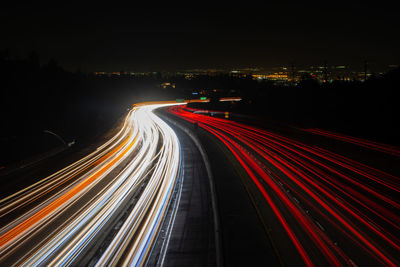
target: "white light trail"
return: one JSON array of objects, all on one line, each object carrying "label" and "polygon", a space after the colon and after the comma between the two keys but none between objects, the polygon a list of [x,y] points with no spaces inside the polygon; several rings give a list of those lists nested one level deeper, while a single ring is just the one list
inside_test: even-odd
[{"label": "white light trail", "polygon": [[[171,128],[153,113],[154,109],[173,104],[163,103],[136,104],[129,113],[121,130],[114,137],[91,154],[58,172],[0,201],[0,218],[11,216],[27,205],[35,205],[23,214],[16,217],[0,228],[0,264],[12,258],[25,247],[30,248],[16,258],[13,264],[26,266],[37,265],[47,265],[54,266],[74,264],[82,252],[98,240],[102,232],[119,218],[119,214],[127,208],[133,196],[142,190],[141,194],[119,230],[98,261],[96,265],[141,264],[147,260],[163,221],[177,181],[180,162],[180,150],[177,136]],[[42,231],[48,231],[44,237]],[[39,196],[46,196],[43,201]]]}]

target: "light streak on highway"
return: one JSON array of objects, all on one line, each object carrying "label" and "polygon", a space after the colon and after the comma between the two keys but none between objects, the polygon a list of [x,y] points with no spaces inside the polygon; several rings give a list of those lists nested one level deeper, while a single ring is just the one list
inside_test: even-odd
[{"label": "light streak on highway", "polygon": [[320,129],[304,129],[304,131],[324,136],[335,139],[354,144],[382,152],[400,157],[400,149],[399,147],[391,146],[384,144],[372,141],[354,137],[346,135],[339,133],[335,133],[333,132]]},{"label": "light streak on highway", "polygon": [[230,101],[228,102],[236,101],[240,101],[243,99],[240,97],[223,97],[218,100],[221,102],[225,102]]},{"label": "light streak on highway", "polygon": [[[190,122],[194,123],[215,136],[229,149],[265,199],[267,208],[272,211],[293,247],[306,265],[320,264],[339,265],[352,265],[357,264],[399,266],[400,254],[400,203],[398,198],[400,190],[400,178],[357,162],[348,158],[324,149],[306,144],[273,132],[219,118],[203,115],[194,109],[188,109],[181,106],[168,108],[169,112]],[[280,250],[283,255],[289,256],[286,244]],[[282,239],[280,235],[275,239]]]},{"label": "light streak on highway", "polygon": [[40,265],[55,266],[75,264],[93,249],[105,240],[104,235],[112,229],[118,229],[97,259],[97,265],[137,265],[146,264],[165,217],[178,177],[180,165],[180,146],[176,135],[171,128],[152,112],[156,108],[177,104],[172,102],[153,102],[134,105],[126,118],[122,128],[116,135],[89,155],[65,168],[5,198],[0,201],[0,265],[20,265],[25,266]]}]

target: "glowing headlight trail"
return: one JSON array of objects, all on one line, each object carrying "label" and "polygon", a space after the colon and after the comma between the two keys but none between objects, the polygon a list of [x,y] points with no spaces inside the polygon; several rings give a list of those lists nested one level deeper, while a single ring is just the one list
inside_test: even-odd
[{"label": "glowing headlight trail", "polygon": [[[146,188],[134,209],[129,216],[113,241],[98,263],[98,265],[123,263],[124,264],[137,264],[148,257],[149,249],[156,236],[155,234],[161,225],[161,219],[166,211],[165,207],[169,201],[178,171],[179,151],[179,145],[178,140],[175,134],[169,126],[151,112],[154,107],[150,107],[145,110],[147,115],[160,132],[164,141],[161,150],[160,160],[153,173]],[[131,247],[124,260],[122,257],[127,246]],[[151,213],[147,214],[143,214],[142,210],[148,210],[151,209]]]},{"label": "glowing headlight trail", "polygon": [[14,221],[3,229],[9,229],[11,224],[13,229],[11,229],[0,236],[0,247],[4,252],[11,246],[40,228],[41,225],[45,224],[48,219],[58,216],[61,211],[73,203],[112,170],[116,163],[122,162],[122,157],[133,147],[134,143],[133,135],[131,136],[123,142],[111,152],[112,156],[105,160],[103,164],[97,168],[86,177],[73,186],[65,189],[62,194],[58,194],[56,198],[52,198],[44,204],[40,204],[39,209],[34,209],[34,215],[32,212],[28,212],[28,217],[26,214]]},{"label": "glowing headlight trail", "polygon": [[65,183],[90,167],[96,166],[109,157],[112,152],[112,149],[122,142],[127,137],[129,130],[129,115],[125,121],[124,125],[120,131],[111,139],[92,153],[84,158],[49,176],[5,198],[0,200],[0,218],[23,206],[27,205],[42,196],[54,190],[59,186]]},{"label": "glowing headlight trail", "polygon": [[[177,178],[180,157],[179,142],[173,130],[151,112],[156,108],[169,104],[165,103],[148,105],[144,104],[138,105],[130,112],[120,133],[94,153],[50,177],[58,179],[56,185],[62,184],[63,179],[69,179],[83,168],[96,163],[93,169],[71,185],[64,188],[48,200],[41,203],[31,211],[17,218],[1,229],[0,244],[1,248],[0,263],[18,249],[21,243],[28,242],[31,236],[40,229],[62,215],[64,211],[70,208],[91,189],[127,158],[133,157],[119,174],[111,179],[101,191],[91,198],[86,205],[75,210],[70,218],[60,225],[34,246],[15,263],[26,265],[62,265],[71,264],[88,245],[93,242],[104,227],[112,221],[122,204],[128,201],[141,186],[144,180],[148,180],[143,192],[121,229],[99,262],[111,264],[119,262],[130,263],[140,263],[147,260],[167,209]],[[54,185],[53,180],[48,177],[30,187],[15,194],[0,202],[5,204],[4,212],[17,208],[25,202],[28,195],[33,195],[40,191],[42,187],[46,190]],[[12,206],[11,199],[19,200],[19,204]]]}]

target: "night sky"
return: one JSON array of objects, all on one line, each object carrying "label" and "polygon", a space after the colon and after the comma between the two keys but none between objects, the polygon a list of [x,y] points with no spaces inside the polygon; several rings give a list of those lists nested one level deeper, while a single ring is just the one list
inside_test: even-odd
[{"label": "night sky", "polygon": [[297,66],[322,64],[325,59],[330,64],[347,64],[354,67],[361,67],[366,59],[373,66],[382,68],[390,64],[400,64],[400,21],[398,17],[400,10],[389,7],[355,5],[343,7],[333,6],[274,5],[267,7],[249,6],[239,7],[229,6],[214,8],[207,6],[188,8],[138,8],[111,2],[107,6],[95,5],[84,5],[42,6],[35,4],[22,4],[3,7],[1,11],[0,30],[2,34],[0,45],[0,49],[8,48],[12,55],[23,57],[33,50],[37,51],[43,63],[53,56],[65,68],[74,71],[78,69],[85,71],[116,71],[125,70],[140,71],[208,68],[272,67],[293,64]]}]

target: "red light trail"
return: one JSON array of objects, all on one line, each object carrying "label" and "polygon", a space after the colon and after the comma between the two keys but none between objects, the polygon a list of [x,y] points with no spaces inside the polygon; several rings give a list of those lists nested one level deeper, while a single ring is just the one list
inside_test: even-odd
[{"label": "red light trail", "polygon": [[354,137],[338,133],[336,133],[329,131],[318,129],[304,129],[304,131],[320,135],[350,143],[362,146],[371,149],[379,151],[400,157],[400,148],[372,141]]},{"label": "red light trail", "polygon": [[[329,265],[352,265],[364,262],[377,263],[390,266],[399,266],[400,245],[400,205],[398,197],[400,190],[400,178],[368,166],[343,156],[315,146],[311,146],[301,142],[270,131],[223,119],[199,114],[205,110],[186,109],[179,106],[169,107],[169,112],[199,126],[219,139],[229,149],[257,187],[298,253],[306,265],[312,265],[323,258]],[[337,239],[346,241],[337,246]]]}]

